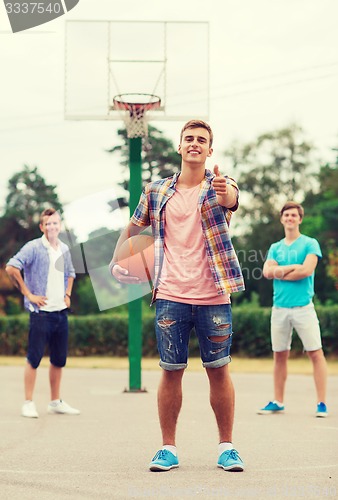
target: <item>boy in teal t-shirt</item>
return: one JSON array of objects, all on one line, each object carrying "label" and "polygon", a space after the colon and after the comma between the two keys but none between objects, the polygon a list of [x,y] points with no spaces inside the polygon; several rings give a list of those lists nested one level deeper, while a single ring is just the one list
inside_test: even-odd
[{"label": "boy in teal t-shirt", "polygon": [[291,347],[293,328],[297,332],[312,363],[317,396],[317,417],[324,417],[328,415],[326,403],[327,368],[322,346],[319,324],[312,300],[314,293],[314,275],[318,260],[322,255],[318,240],[301,234],[299,229],[304,213],[303,207],[295,202],[287,202],[281,210],[281,222],[284,228],[285,238],[271,245],[263,270],[264,278],[273,279],[273,305],[271,317],[271,339],[274,356],[274,400],[269,402],[266,406],[258,410],[257,414],[270,414],[284,411],[284,393],[287,374],[287,363]]},{"label": "boy in teal t-shirt", "polygon": [[[274,279],[273,284],[273,304],[277,307],[299,307],[307,305],[311,302],[314,294],[314,271],[313,273],[300,279],[292,281],[281,279]],[[302,265],[308,255],[312,254],[320,258],[322,257],[321,249],[317,240],[301,234],[297,239],[290,244],[286,243],[284,238],[278,242],[271,245],[267,257],[267,261],[271,260],[277,262],[279,266],[284,266],[296,264]]]}]

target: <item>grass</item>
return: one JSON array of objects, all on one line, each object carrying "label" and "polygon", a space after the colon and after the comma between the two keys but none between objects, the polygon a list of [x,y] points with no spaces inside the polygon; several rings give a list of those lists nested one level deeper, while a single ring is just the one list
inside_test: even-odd
[{"label": "grass", "polygon": [[[127,357],[115,357],[96,356],[92,357],[69,357],[67,361],[67,368],[112,369],[125,370],[129,369],[129,361]],[[243,358],[234,356],[230,367],[232,373],[268,373],[272,374],[273,364],[272,358]],[[290,358],[288,364],[288,374],[312,374],[312,365],[306,356],[296,358]],[[25,366],[25,358],[13,356],[0,356],[0,366]],[[142,370],[161,370],[158,364],[158,358],[142,358]],[[338,358],[329,358],[327,361],[329,375],[338,375]],[[190,358],[188,369],[192,371],[203,371],[203,367],[199,358]],[[41,362],[41,366],[46,367],[50,364],[46,356]]]}]

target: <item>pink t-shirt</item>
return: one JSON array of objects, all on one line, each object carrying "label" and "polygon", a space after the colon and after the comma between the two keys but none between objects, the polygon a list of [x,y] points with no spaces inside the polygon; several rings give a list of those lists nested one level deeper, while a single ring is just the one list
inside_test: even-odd
[{"label": "pink t-shirt", "polygon": [[164,260],[156,298],[197,305],[213,305],[230,303],[230,294],[218,295],[208,263],[201,223],[200,213],[198,209],[198,200],[200,185],[193,188],[177,188],[175,193],[166,204],[165,236],[164,245]]}]

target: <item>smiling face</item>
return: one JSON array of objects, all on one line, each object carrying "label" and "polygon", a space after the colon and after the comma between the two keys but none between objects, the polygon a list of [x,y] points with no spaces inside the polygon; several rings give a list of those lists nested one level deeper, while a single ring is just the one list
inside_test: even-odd
[{"label": "smiling face", "polygon": [[46,215],[42,217],[42,221],[40,224],[40,229],[44,234],[49,241],[55,241],[58,237],[59,234],[61,230],[61,223],[59,214],[56,212],[51,215]]},{"label": "smiling face", "polygon": [[284,227],[285,230],[293,230],[298,229],[302,221],[302,217],[301,217],[297,208],[291,208],[284,210],[281,216],[281,222]]},{"label": "smiling face", "polygon": [[185,163],[202,164],[204,165],[207,157],[211,156],[213,150],[210,145],[210,135],[208,130],[204,128],[200,127],[194,128],[187,128],[182,134],[181,141],[178,148],[178,152],[182,157],[182,159]]}]

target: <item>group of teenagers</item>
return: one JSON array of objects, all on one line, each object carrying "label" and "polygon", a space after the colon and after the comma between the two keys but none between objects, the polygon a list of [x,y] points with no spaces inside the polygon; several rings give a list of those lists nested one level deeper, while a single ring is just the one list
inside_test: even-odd
[{"label": "group of teenagers", "polygon": [[[239,207],[239,191],[235,179],[221,173],[216,164],[212,171],[206,168],[206,160],[212,156],[213,133],[208,123],[200,120],[189,120],[181,130],[178,152],[181,157],[181,167],[179,172],[167,178],[148,183],[142,191],[138,205],[118,240],[109,267],[112,276],[121,284],[137,284],[140,280],[118,264],[117,257],[120,246],[130,237],[150,228],[155,240],[155,264],[152,297],[155,308],[155,330],[162,373],[158,389],[158,412],[163,444],[149,464],[150,471],[167,471],[180,466],[176,445],[176,430],[182,403],[182,379],[187,366],[190,333],[194,328],[199,344],[201,360],[208,377],[210,389],[210,403],[215,416],[219,435],[217,466],[225,471],[240,472],[245,468],[243,461],[233,444],[233,431],[235,404],[235,393],[229,370],[231,345],[234,333],[232,327],[231,294],[245,289],[242,272],[230,237],[229,228],[232,215]],[[60,391],[62,370],[67,361],[68,323],[67,311],[70,307],[75,272],[68,247],[59,239],[61,220],[58,212],[50,207],[41,214],[40,225],[42,237],[29,241],[7,263],[6,270],[12,281],[24,296],[25,307],[30,312],[27,358],[24,375],[25,398],[21,412],[23,417],[38,418],[38,413],[33,398],[37,369],[48,344],[50,359],[49,373],[51,397],[47,407],[48,413],[79,415],[80,411],[62,400]],[[288,200],[280,210],[280,220],[285,236],[269,248],[263,268],[263,277],[273,280],[273,304],[271,316],[271,340],[274,362],[274,397],[256,412],[261,415],[283,413],[288,358],[290,353],[293,329],[297,333],[312,364],[316,394],[315,417],[324,417],[328,415],[326,403],[327,367],[322,347],[319,322],[313,305],[315,268],[322,254],[317,240],[301,234],[300,229],[304,214],[302,205]]]}]

